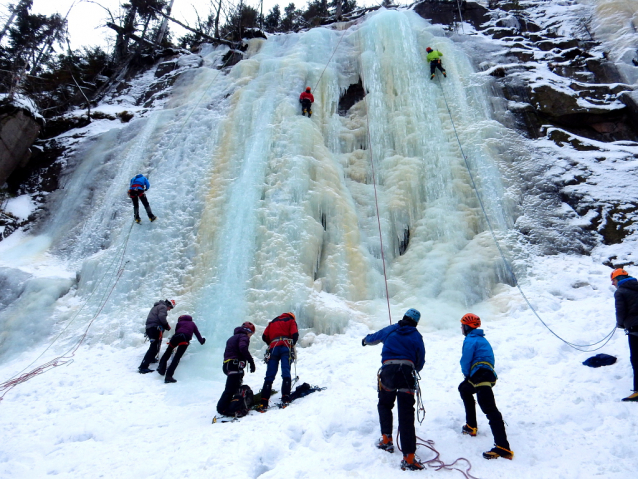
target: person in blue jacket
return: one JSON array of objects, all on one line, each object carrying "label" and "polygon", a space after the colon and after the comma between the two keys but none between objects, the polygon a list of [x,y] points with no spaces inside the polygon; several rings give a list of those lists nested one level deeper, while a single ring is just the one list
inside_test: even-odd
[{"label": "person in blue jacket", "polygon": [[153,214],[145,194],[145,191],[150,188],[150,184],[147,178],[140,173],[130,180],[130,187],[128,191],[128,196],[132,199],[134,210],[134,219],[136,223],[141,223],[141,219],[139,215],[139,201],[141,201],[151,222],[155,221],[157,218]]},{"label": "person in blue jacket", "polygon": [[414,418],[415,393],[418,387],[415,371],[421,371],[425,362],[425,350],[422,337],[416,328],[420,318],[420,312],[415,309],[409,309],[398,323],[388,326],[377,332],[366,336],[362,341],[363,346],[383,343],[382,356],[382,366],[378,374],[378,411],[382,437],[376,447],[391,453],[395,451],[392,438],[393,407],[396,398],[398,405],[398,417],[402,451],[404,455],[401,465],[402,470],[422,470],[425,466],[415,457],[416,441]]},{"label": "person in blue jacket", "polygon": [[464,339],[460,364],[465,380],[459,385],[458,389],[465,407],[466,417],[466,424],[462,428],[462,433],[472,436],[477,436],[477,422],[475,404],[473,394],[477,395],[478,404],[487,417],[494,439],[495,447],[482,454],[485,459],[496,459],[500,457],[512,460],[514,455],[511,450],[506,434],[504,422],[501,414],[496,406],[492,388],[498,379],[494,369],[495,362],[492,347],[485,337],[482,329],[478,329],[481,325],[481,320],[476,314],[468,313],[461,318],[461,325]]}]

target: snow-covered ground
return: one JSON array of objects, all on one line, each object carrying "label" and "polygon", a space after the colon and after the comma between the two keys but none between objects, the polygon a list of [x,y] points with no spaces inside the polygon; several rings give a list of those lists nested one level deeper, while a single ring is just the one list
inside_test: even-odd
[{"label": "snow-covered ground", "polygon": [[[65,477],[153,477],[296,478],[402,477],[399,451],[391,455],[373,447],[379,433],[376,409],[376,372],[379,366],[381,346],[361,348],[361,338],[371,330],[361,323],[351,323],[343,335],[307,335],[312,344],[300,349],[297,370],[300,381],[328,388],[301,399],[284,410],[274,409],[247,417],[236,423],[210,424],[223,388],[222,379],[201,378],[194,369],[194,358],[206,348],[193,343],[176,372],[177,383],[166,385],[158,374],[138,375],[136,368],[145,350],[145,345],[123,349],[97,344],[81,347],[72,364],[56,368],[13,389],[0,404],[0,476],[16,478]],[[432,441],[446,463],[463,456],[471,461],[473,475],[480,478],[633,478],[636,470],[635,446],[638,426],[635,404],[618,401],[629,393],[632,378],[625,335],[619,332],[601,351],[618,357],[617,364],[593,370],[580,363],[592,354],[574,351],[550,334],[533,316],[515,289],[506,289],[492,299],[509,306],[510,314],[483,317],[484,329],[495,351],[499,380],[494,390],[516,458],[486,462],[480,455],[493,444],[486,418],[479,413],[479,434],[475,439],[459,434],[464,421],[463,407],[456,388],[462,379],[458,362],[463,338],[458,327],[433,331],[431,314],[424,309],[420,327],[427,351],[421,384],[426,415],[416,434]],[[569,341],[586,345],[604,337],[614,326],[613,297],[607,270],[587,257],[554,257],[535,260],[525,292],[548,324]],[[246,375],[245,382],[258,391],[266,368],[259,360],[256,373]],[[12,375],[22,365],[16,361],[1,366],[0,377]],[[423,472],[423,477],[461,477],[458,472]],[[434,455],[420,447],[417,453],[425,461]],[[221,355],[213,366],[221,370]]]}]

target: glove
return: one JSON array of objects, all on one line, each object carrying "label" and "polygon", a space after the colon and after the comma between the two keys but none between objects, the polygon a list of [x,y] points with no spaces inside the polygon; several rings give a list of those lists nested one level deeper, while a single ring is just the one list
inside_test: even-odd
[{"label": "glove", "polygon": [[256,369],[254,361],[251,361],[249,367],[250,365],[250,373],[254,373]]},{"label": "glove", "polygon": [[363,338],[362,341],[362,346],[366,347],[364,346],[366,346],[365,338]]},{"label": "glove", "polygon": [[206,341],[206,338],[202,338],[201,345],[204,345]]},{"label": "glove", "polygon": [[172,330],[171,329],[170,325],[168,325],[166,329],[168,331]]}]

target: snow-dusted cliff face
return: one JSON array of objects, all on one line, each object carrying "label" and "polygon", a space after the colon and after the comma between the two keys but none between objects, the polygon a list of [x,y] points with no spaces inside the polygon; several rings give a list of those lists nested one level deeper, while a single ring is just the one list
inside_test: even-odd
[{"label": "snow-dusted cliff face", "polygon": [[[218,70],[227,47],[202,51],[206,66],[182,77],[165,109],[87,142],[72,158],[65,186],[49,203],[50,215],[35,236],[16,236],[2,245],[12,257],[47,253],[79,273],[77,287],[53,305],[33,311],[24,307],[25,295],[2,311],[0,321],[31,325],[34,317],[49,317],[47,324],[63,324],[79,313],[78,327],[95,314],[97,300],[114,288],[94,328],[101,341],[137,344],[145,312],[159,298],[170,297],[178,300],[177,314],[188,312],[198,319],[201,329],[220,345],[234,324],[247,318],[260,325],[283,311],[296,311],[302,327],[318,332],[337,332],[354,317],[388,321],[378,223],[383,237],[390,303],[396,321],[407,307],[421,308],[435,326],[445,324],[468,306],[485,301],[507,277],[472,185],[460,142],[493,227],[503,238],[514,221],[498,167],[499,153],[513,147],[503,126],[489,117],[488,76],[477,76],[465,51],[411,11],[380,11],[359,24],[251,40],[245,59],[228,71]],[[151,182],[148,198],[159,221],[133,226],[130,201],[125,195],[129,179],[141,171]],[[429,46],[443,51],[448,78],[430,79],[425,49]],[[340,116],[338,109],[341,94],[362,79],[368,94]],[[301,117],[297,95],[307,86],[314,87],[313,118]],[[377,220],[373,178],[376,182],[379,216]]]}]

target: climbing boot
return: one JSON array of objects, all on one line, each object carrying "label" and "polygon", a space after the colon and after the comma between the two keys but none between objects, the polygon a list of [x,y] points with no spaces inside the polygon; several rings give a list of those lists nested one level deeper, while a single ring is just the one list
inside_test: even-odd
[{"label": "climbing boot", "polygon": [[146,367],[139,367],[138,370],[140,374],[146,374],[152,372],[153,372],[153,370]]},{"label": "climbing boot", "polygon": [[423,470],[426,466],[416,458],[414,453],[403,455],[403,459],[401,462],[401,470]]},{"label": "climbing boot", "polygon": [[141,218],[138,216],[134,218],[134,221],[139,224],[141,223]]},{"label": "climbing boot", "polygon": [[256,407],[256,410],[259,412],[264,413],[266,412],[268,408],[268,404],[269,400],[267,399],[261,399],[261,400],[260,404]]},{"label": "climbing boot", "polygon": [[310,118],[312,114],[312,110],[308,110],[308,117]]},{"label": "climbing boot", "polygon": [[435,74],[431,74],[431,75],[430,79],[433,80],[435,76]]},{"label": "climbing boot", "polygon": [[390,453],[394,453],[394,448],[392,436],[390,435],[383,434],[376,446],[377,446],[377,448],[381,449]]},{"label": "climbing boot", "polygon": [[462,428],[462,434],[467,435],[474,437],[477,435],[477,428],[474,428],[466,424]]},{"label": "climbing boot", "polygon": [[621,400],[624,402],[638,402],[638,392],[634,392],[635,393]]},{"label": "climbing boot", "polygon": [[163,367],[160,365],[157,369],[156,371],[162,376],[164,376],[166,372],[166,368],[165,366]]},{"label": "climbing boot", "polygon": [[149,218],[150,221],[153,222],[157,219],[157,217],[153,215],[152,214]]},{"label": "climbing boot", "polygon": [[488,460],[492,459],[496,459],[500,457],[511,460],[513,459],[514,455],[513,451],[507,449],[500,446],[496,446],[489,451],[483,453],[483,457]]},{"label": "climbing boot", "polygon": [[445,77],[447,77],[446,71],[443,71],[444,78]]},{"label": "climbing boot", "polygon": [[166,375],[164,383],[175,383],[177,382],[173,377],[167,376]]}]

